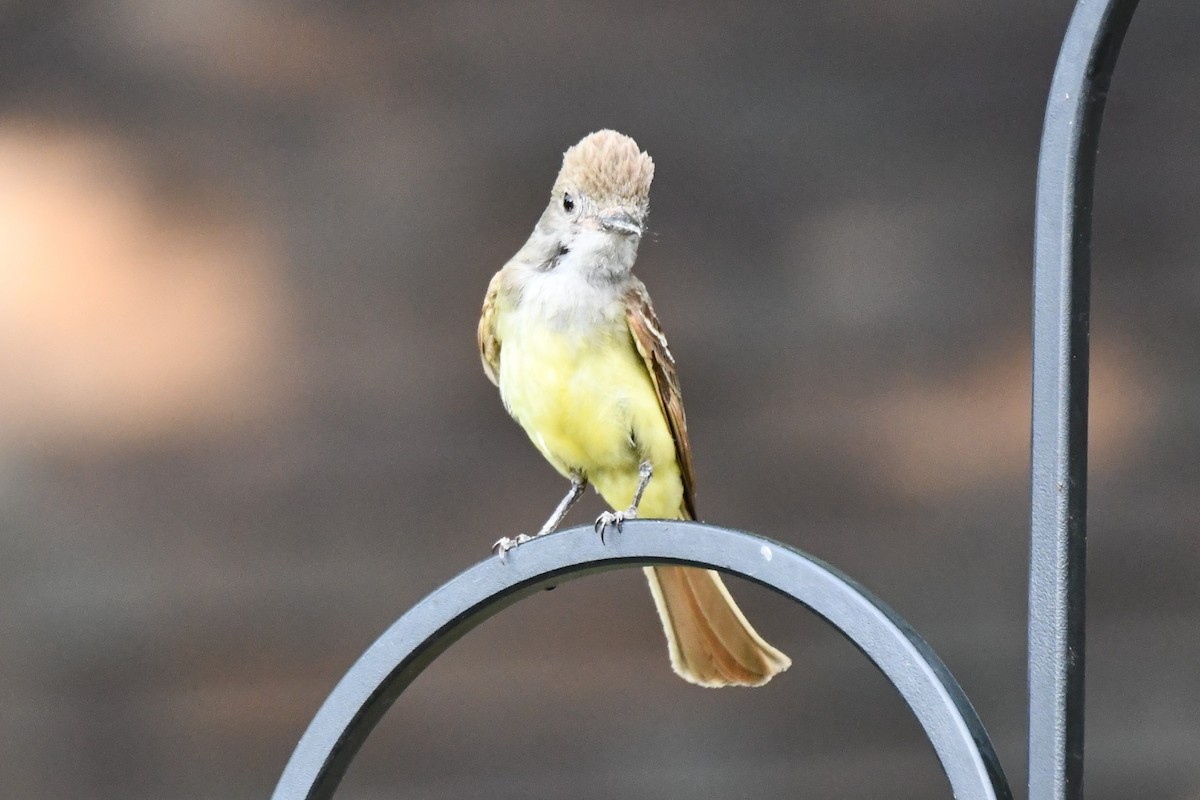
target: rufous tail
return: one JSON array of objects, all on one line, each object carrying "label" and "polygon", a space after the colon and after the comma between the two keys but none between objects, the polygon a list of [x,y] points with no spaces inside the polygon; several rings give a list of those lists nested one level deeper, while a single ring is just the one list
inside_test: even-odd
[{"label": "rufous tail", "polygon": [[668,642],[671,665],[677,674],[691,683],[707,687],[742,686],[761,686],[791,665],[790,659],[759,636],[739,609],[716,572],[697,568],[666,566],[644,568]]}]

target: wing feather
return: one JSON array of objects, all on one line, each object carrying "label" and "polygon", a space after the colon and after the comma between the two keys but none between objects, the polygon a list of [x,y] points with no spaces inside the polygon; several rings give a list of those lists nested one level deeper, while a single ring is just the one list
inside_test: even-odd
[{"label": "wing feather", "polygon": [[484,301],[480,320],[477,331],[477,339],[484,371],[493,384],[498,386],[501,343],[496,329],[497,301],[503,273],[497,272],[490,281]]},{"label": "wing feather", "polygon": [[683,510],[690,519],[697,519],[695,504],[695,479],[681,393],[675,363],[645,287],[639,280],[625,295],[627,323],[636,347],[643,360],[655,386],[660,404],[673,436],[683,485]]}]

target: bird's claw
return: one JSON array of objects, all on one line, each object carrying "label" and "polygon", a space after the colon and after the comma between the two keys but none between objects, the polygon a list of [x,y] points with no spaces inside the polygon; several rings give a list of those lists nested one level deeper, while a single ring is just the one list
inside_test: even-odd
[{"label": "bird's claw", "polygon": [[605,533],[610,526],[615,527],[619,533],[622,529],[624,521],[636,518],[636,511],[630,510],[613,512],[605,511],[598,516],[594,524],[594,530],[599,534],[602,544],[605,544]]},{"label": "bird's claw", "polygon": [[492,553],[500,558],[501,562],[505,562],[507,558],[507,552],[521,544],[530,541],[533,537],[523,534],[518,534],[515,538],[503,537],[495,542],[492,548]]}]

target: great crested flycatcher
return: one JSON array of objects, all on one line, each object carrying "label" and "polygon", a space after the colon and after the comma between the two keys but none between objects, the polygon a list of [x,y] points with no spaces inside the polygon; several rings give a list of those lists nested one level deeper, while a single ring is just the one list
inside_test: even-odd
[{"label": "great crested flycatcher", "polygon": [[[645,288],[631,272],[645,224],[654,164],[632,139],[609,129],[590,134],[566,152],[547,207],[526,244],[490,281],[477,333],[485,373],[499,388],[504,405],[549,462],[571,482],[571,488],[537,535],[553,532],[590,482],[616,511],[603,513],[595,524],[600,533],[640,514],[656,518],[695,519],[693,466],[675,364]],[[761,685],[790,666],[790,659],[755,633],[715,571],[666,565],[645,569],[668,642],[671,665],[683,679],[702,686]],[[500,556],[531,537],[523,535],[495,543]]]}]

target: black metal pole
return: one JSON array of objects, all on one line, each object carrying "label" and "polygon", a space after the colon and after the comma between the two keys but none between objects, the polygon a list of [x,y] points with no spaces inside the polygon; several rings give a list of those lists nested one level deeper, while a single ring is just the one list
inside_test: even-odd
[{"label": "black metal pole", "polygon": [[1033,360],[1031,561],[1029,601],[1029,800],[1079,800],[1082,796],[1084,708],[1085,577],[1090,261],[1092,190],[1099,131],[1109,81],[1123,37],[1137,5],[1137,0],[1079,0],[1062,44],[1048,99],[1038,171],[1035,249]]}]

